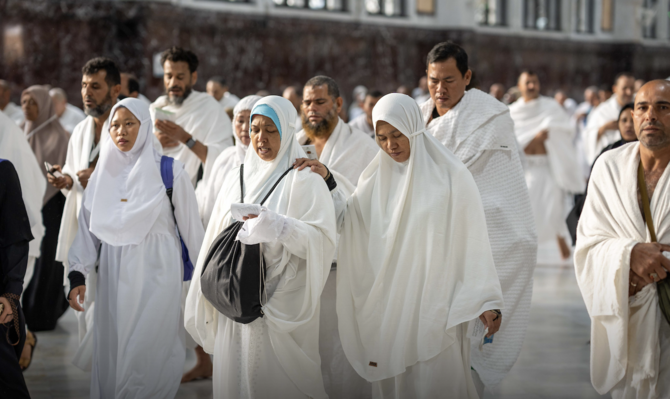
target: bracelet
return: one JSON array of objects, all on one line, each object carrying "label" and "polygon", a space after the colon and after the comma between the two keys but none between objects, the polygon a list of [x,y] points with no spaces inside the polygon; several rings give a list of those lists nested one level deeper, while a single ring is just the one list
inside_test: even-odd
[{"label": "bracelet", "polygon": [[324,165],[325,166],[328,172],[327,177],[323,180],[325,180],[329,190],[330,191],[334,190],[337,186],[337,184],[334,178],[334,177],[328,168]]}]

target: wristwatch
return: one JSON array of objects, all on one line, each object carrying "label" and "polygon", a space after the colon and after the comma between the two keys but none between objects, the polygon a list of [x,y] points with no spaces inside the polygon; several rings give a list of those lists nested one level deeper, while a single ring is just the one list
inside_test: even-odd
[{"label": "wristwatch", "polygon": [[196,140],[193,139],[193,137],[189,138],[185,143],[185,145],[190,149],[196,144]]}]

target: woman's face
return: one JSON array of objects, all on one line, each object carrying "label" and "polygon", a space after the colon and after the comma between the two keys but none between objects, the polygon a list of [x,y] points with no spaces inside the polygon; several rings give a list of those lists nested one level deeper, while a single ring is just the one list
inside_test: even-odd
[{"label": "woman's face", "polygon": [[249,110],[244,110],[236,114],[234,118],[234,126],[236,135],[238,140],[245,146],[249,146],[251,140],[249,130],[249,122],[251,111]]},{"label": "woman's face", "polygon": [[110,124],[110,135],[116,145],[121,151],[126,152],[130,151],[133,147],[137,139],[140,127],[140,122],[131,111],[124,107],[120,107],[116,111]]},{"label": "woman's face", "polygon": [[21,106],[26,120],[30,121],[34,121],[38,119],[39,113],[39,108],[36,101],[34,99],[30,94],[26,93],[26,94],[22,95],[21,102]]},{"label": "woman's face", "polygon": [[376,125],[376,141],[380,148],[390,156],[394,161],[401,163],[407,161],[410,156],[410,143],[408,138],[395,127],[384,121],[378,121]]},{"label": "woman's face", "polygon": [[637,140],[634,128],[634,124],[632,116],[632,109],[626,109],[622,113],[618,123],[620,132],[622,137],[624,141],[629,142]]},{"label": "woman's face", "polygon": [[275,159],[281,147],[281,138],[278,129],[272,120],[268,117],[261,115],[254,115],[251,122],[250,139],[254,149],[261,159],[268,162]]}]

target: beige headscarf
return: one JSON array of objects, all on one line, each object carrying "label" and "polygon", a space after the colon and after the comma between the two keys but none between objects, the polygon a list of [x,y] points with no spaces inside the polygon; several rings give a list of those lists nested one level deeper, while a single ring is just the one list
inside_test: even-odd
[{"label": "beige headscarf", "polygon": [[[34,121],[30,121],[26,120],[23,124],[23,129],[31,148],[35,154],[43,174],[46,176],[46,170],[44,167],[44,162],[48,162],[53,165],[63,165],[65,161],[70,135],[60,124],[52,101],[47,89],[44,86],[34,85],[23,91],[22,96],[29,95],[34,99],[38,107],[38,118]],[[43,205],[47,203],[59,190],[48,183],[44,198]],[[77,176],[72,176],[73,180]]]}]

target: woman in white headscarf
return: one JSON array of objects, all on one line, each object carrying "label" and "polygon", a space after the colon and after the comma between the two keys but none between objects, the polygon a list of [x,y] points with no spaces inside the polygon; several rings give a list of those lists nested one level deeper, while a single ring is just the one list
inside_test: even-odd
[{"label": "woman in white headscarf", "polygon": [[85,191],[79,218],[79,229],[69,253],[71,291],[69,297],[71,307],[80,312],[86,289],[85,276],[94,266],[99,256],[99,264],[93,328],[93,364],[91,378],[91,398],[171,398],[176,395],[185,361],[184,335],[180,302],[184,269],[177,228],[195,264],[204,233],[199,216],[193,186],[181,163],[175,160],[172,168],[173,176],[172,207],[161,176],[161,158],[153,143],[152,125],[148,106],[140,100],[127,98],[115,105],[110,114],[110,139],[103,142],[98,163]]},{"label": "woman in white headscarf", "polygon": [[206,229],[208,224],[218,195],[223,183],[231,170],[240,166],[243,162],[250,142],[249,129],[250,114],[253,107],[262,97],[255,95],[250,95],[240,100],[234,108],[232,121],[233,129],[236,138],[234,146],[224,149],[214,162],[211,172],[206,184],[199,184],[196,190],[201,218]]},{"label": "woman in white headscarf", "polygon": [[488,326],[488,336],[496,332],[501,322],[502,295],[489,244],[483,208],[476,184],[467,168],[426,130],[419,107],[412,98],[401,94],[389,94],[378,102],[373,112],[376,140],[382,150],[361,175],[356,191],[348,200],[343,218],[338,254],[337,309],[340,336],[345,354],[356,371],[373,384],[373,398],[478,398],[470,371],[468,325],[472,320],[483,331]]},{"label": "woman in white headscarf", "polygon": [[[200,281],[204,260],[211,244],[221,232],[235,221],[231,214],[231,205],[241,201],[239,168],[232,170],[223,185],[207,229],[202,249],[187,299],[185,323],[187,330],[206,352],[214,354],[214,398],[326,398],[321,375],[318,343],[320,296],[328,275],[335,250],[336,232],[334,211],[328,188],[322,177],[307,170],[293,170],[286,175],[269,197],[258,217],[248,216],[238,239],[245,244],[260,243],[266,267],[265,285],[268,298],[262,308],[264,316],[248,324],[237,323],[220,314],[203,296]],[[277,96],[268,96],[257,102],[251,114],[251,145],[244,161],[244,204],[258,204],[284,172],[291,168],[295,159],[306,156],[295,138],[296,110],[288,100]]]}]

